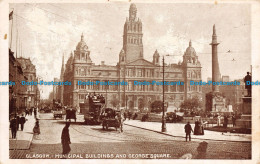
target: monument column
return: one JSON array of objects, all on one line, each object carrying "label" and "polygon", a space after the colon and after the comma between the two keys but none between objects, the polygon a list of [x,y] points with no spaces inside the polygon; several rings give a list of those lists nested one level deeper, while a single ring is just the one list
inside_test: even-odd
[{"label": "monument column", "polygon": [[[220,71],[219,69],[218,56],[217,47],[219,43],[217,42],[217,38],[215,26],[214,24],[213,28],[212,43],[209,44],[212,46],[212,82],[219,82],[221,79]],[[219,86],[217,85],[212,85],[213,92],[219,92]]]},{"label": "monument column", "polygon": [[[224,95],[220,92],[219,87],[219,85],[213,85],[212,83],[212,92],[206,94],[206,107],[208,111],[220,113],[223,112],[227,112],[226,104]],[[214,24],[213,29],[212,41],[210,44],[212,47],[212,82],[217,82],[221,81],[220,68],[219,70],[218,56],[217,47],[219,43],[217,42],[217,38],[215,26]]]}]

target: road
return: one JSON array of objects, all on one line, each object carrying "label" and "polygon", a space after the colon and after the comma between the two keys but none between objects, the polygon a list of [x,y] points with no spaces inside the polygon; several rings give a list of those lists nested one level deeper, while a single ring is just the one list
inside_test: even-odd
[{"label": "road", "polygon": [[[120,133],[113,128],[111,128],[107,131],[102,129],[101,125],[94,126],[88,125],[84,125],[82,115],[78,115],[77,122],[73,122],[73,119],[69,129],[71,141],[71,150],[70,155],[66,158],[113,158],[113,159],[117,158],[121,159],[128,158],[138,159],[149,158],[157,158],[174,159],[183,158],[183,156],[190,158],[209,159],[251,159],[251,142],[238,142],[216,141],[196,141],[186,142],[181,138],[177,138],[138,128],[129,126],[124,126],[124,132]],[[50,112],[47,114],[40,114],[40,123],[41,133],[38,139],[33,139],[32,144],[29,150],[18,151],[15,153],[19,154],[19,158],[61,158],[62,147],[60,141],[62,129],[65,125],[65,121],[60,119],[55,120]]]}]

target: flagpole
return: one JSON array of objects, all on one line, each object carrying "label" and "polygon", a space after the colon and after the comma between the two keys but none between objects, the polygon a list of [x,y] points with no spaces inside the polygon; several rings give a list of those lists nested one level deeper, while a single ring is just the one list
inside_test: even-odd
[{"label": "flagpole", "polygon": [[[11,9],[13,9],[12,12],[13,12],[12,15],[12,21],[11,28],[10,41],[10,46],[9,46],[11,50],[12,46],[12,38],[13,24],[13,20],[14,8]],[[10,20],[10,15],[9,18]]]}]

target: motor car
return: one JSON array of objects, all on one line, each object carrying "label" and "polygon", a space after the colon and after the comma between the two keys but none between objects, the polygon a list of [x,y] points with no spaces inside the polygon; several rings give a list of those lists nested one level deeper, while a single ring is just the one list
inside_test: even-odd
[{"label": "motor car", "polygon": [[169,122],[173,123],[180,122],[183,120],[183,117],[178,115],[174,112],[167,112],[166,115],[166,121]]}]

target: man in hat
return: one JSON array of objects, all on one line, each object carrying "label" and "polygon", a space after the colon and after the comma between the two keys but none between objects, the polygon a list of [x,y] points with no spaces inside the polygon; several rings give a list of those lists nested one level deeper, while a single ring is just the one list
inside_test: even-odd
[{"label": "man in hat", "polygon": [[12,139],[15,139],[16,138],[17,128],[17,120],[15,116],[11,118],[10,125],[12,137]]},{"label": "man in hat", "polygon": [[186,143],[187,141],[188,136],[189,137],[189,141],[191,141],[191,132],[193,132],[193,130],[190,124],[190,122],[187,122],[187,123],[184,128],[185,129],[186,137]]},{"label": "man in hat", "polygon": [[70,144],[71,144],[70,139],[69,130],[70,122],[66,122],[66,124],[62,131],[61,140],[63,150],[62,154],[64,154],[64,155],[69,153],[71,150],[69,143]]},{"label": "man in hat", "polygon": [[21,129],[23,132],[25,121],[26,123],[26,120],[24,116],[24,115],[23,113],[20,119]]}]

